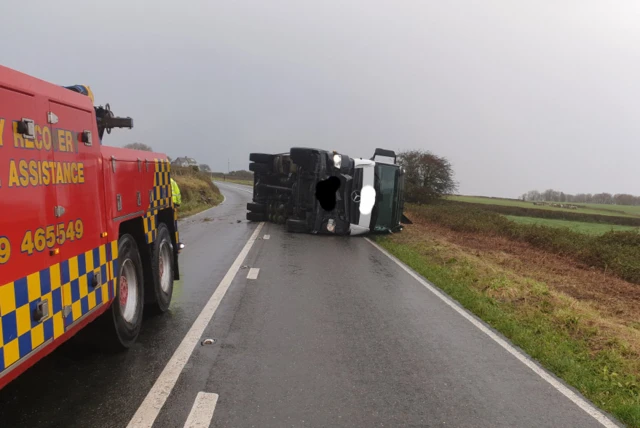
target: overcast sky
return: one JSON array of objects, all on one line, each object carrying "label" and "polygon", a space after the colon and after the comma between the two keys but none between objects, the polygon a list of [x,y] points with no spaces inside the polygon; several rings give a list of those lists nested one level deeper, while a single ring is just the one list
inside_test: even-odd
[{"label": "overcast sky", "polygon": [[99,103],[109,102],[116,114],[134,117],[134,130],[115,130],[103,143],[116,146],[139,140],[173,157],[191,156],[219,171],[230,169],[248,169],[248,153],[285,151],[292,146],[311,146],[337,150],[353,156],[370,157],[376,147],[395,149],[426,149],[451,159],[463,194],[515,197],[531,189],[555,188],[567,192],[640,192],[640,1],[506,0],[386,1],[370,0],[203,0],[171,1],[1,0],[4,18],[0,26],[0,56],[2,64],[61,85],[90,84]]}]

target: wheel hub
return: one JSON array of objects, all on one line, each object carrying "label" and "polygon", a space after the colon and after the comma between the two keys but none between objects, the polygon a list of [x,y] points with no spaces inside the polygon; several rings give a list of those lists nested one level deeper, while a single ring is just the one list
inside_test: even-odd
[{"label": "wheel hub", "polygon": [[128,323],[134,323],[138,310],[138,279],[135,266],[131,259],[127,259],[123,264],[119,283],[119,299],[120,309],[124,320]]},{"label": "wheel hub", "polygon": [[121,307],[125,307],[127,302],[128,296],[128,282],[126,276],[122,275],[120,279],[120,298],[119,300]]}]

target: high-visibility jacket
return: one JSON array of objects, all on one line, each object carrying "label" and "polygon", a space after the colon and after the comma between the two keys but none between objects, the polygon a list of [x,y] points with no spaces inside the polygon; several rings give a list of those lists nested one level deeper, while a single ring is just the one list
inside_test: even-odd
[{"label": "high-visibility jacket", "polygon": [[173,203],[175,205],[181,205],[181,195],[180,190],[176,182],[172,177],[171,180],[171,187]]}]

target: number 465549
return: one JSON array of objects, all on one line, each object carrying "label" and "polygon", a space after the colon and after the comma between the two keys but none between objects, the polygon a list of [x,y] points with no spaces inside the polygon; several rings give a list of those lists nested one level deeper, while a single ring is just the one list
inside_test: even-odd
[{"label": "number 465549", "polygon": [[40,252],[45,250],[46,248],[51,249],[57,245],[59,246],[68,241],[74,241],[82,238],[84,230],[82,221],[79,219],[71,221],[67,224],[61,223],[54,225],[49,225],[43,228],[39,228],[34,231],[29,230],[24,235],[21,246],[21,252],[31,255],[35,251]]}]

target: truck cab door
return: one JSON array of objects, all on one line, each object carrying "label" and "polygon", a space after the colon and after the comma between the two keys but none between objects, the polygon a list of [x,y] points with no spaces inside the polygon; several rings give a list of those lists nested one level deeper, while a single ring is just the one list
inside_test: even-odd
[{"label": "truck cab door", "polygon": [[3,208],[0,217],[0,377],[16,364],[63,333],[61,291],[58,270],[59,259],[55,217],[56,189],[52,182],[49,167],[53,160],[51,136],[46,117],[48,102],[46,98],[13,89],[9,86],[0,86],[0,185],[0,200]]},{"label": "truck cab door", "polygon": [[57,185],[56,199],[59,210],[58,222],[64,227],[64,244],[61,248],[60,272],[62,280],[64,325],[66,330],[72,327],[79,321],[105,304],[110,298],[109,287],[110,281],[113,276],[113,259],[118,256],[114,252],[106,231],[105,204],[103,186],[102,160],[93,107],[88,97],[85,108],[75,107],[50,99],[50,110],[55,117],[52,129]]}]

